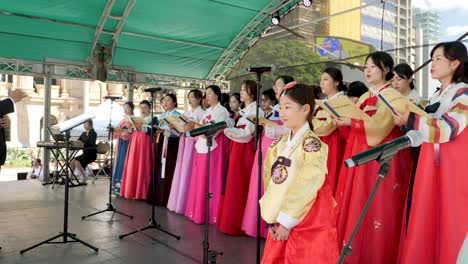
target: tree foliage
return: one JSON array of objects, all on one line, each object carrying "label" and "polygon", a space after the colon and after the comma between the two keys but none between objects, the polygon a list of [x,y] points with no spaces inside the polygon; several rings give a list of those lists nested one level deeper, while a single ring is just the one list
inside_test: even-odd
[{"label": "tree foliage", "polygon": [[255,75],[250,75],[245,72],[246,67],[254,65],[268,65],[275,64],[279,66],[279,70],[273,73],[267,73],[262,76],[262,81],[263,87],[270,88],[274,83],[276,77],[282,75],[289,75],[299,82],[309,84],[319,84],[321,73],[325,66],[324,64],[315,64],[303,66],[297,66],[320,61],[320,57],[316,54],[310,46],[306,45],[305,41],[296,38],[292,39],[283,38],[279,39],[271,38],[261,40],[252,48],[245,55],[238,65],[232,69],[227,78],[231,81],[231,90],[236,91],[240,89],[240,83],[246,79],[256,79]]}]

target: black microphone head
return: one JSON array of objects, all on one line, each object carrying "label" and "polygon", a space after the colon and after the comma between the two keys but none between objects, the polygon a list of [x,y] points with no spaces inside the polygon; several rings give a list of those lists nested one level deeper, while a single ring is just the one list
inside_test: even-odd
[{"label": "black microphone head", "polygon": [[268,72],[273,72],[277,70],[278,66],[274,64],[270,65],[264,66],[252,66],[246,67],[246,71],[249,72],[255,72],[259,73]]},{"label": "black microphone head", "polygon": [[122,98],[122,96],[105,96],[102,98],[106,99],[115,100],[121,100]]},{"label": "black microphone head", "polygon": [[164,89],[161,87],[150,87],[152,88],[147,88],[143,90],[146,92],[154,93],[157,92],[161,91]]},{"label": "black microphone head", "polygon": [[416,130],[411,130],[407,132],[406,135],[408,137],[411,144],[411,147],[416,147],[420,146],[423,142],[423,135],[420,131]]}]

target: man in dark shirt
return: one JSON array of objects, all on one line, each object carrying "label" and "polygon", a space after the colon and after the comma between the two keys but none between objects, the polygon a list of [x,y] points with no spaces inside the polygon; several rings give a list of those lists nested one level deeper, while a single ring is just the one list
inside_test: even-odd
[{"label": "man in dark shirt", "polygon": [[70,165],[74,173],[75,169],[78,169],[82,177],[81,182],[86,183],[87,177],[85,171],[86,166],[91,163],[95,161],[97,157],[97,147],[96,142],[97,138],[97,134],[93,128],[93,124],[92,120],[88,120],[83,124],[85,131],[80,136],[78,140],[84,143],[83,154],[78,156],[72,161]]},{"label": "man in dark shirt", "polygon": [[28,95],[25,92],[19,89],[12,90],[8,88],[8,96],[10,97],[0,101],[0,168],[4,164],[6,159],[7,149],[5,135],[4,128],[9,128],[10,124],[10,119],[6,114],[14,112],[14,103],[20,101]]}]

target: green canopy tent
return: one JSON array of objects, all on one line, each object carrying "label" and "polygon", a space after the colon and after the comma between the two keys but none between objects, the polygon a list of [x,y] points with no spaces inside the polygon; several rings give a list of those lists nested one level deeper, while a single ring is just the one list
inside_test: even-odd
[{"label": "green canopy tent", "polygon": [[[271,25],[271,14],[277,11],[284,13],[301,1],[258,0],[254,1],[244,0],[184,0],[180,1],[158,0],[87,0],[77,1],[59,0],[37,1],[33,0],[11,1],[2,0],[0,7],[0,71],[15,71],[19,74],[45,74],[43,65],[57,65],[57,69],[51,69],[51,74],[64,78],[103,79],[98,77],[99,68],[106,68],[108,72],[107,81],[149,83],[168,76],[199,80],[211,80],[225,73],[261,35]],[[58,69],[58,65],[75,67],[63,67]]]},{"label": "green canopy tent", "polygon": [[[129,100],[133,98],[133,85],[159,85],[170,84],[177,87],[177,82],[198,83],[218,79],[235,64],[271,25],[271,15],[277,12],[283,15],[299,4],[299,0],[166,0],[82,0],[78,1],[60,0],[49,0],[45,1],[29,0],[14,1],[0,0],[0,73],[9,74],[43,76],[45,81],[44,128],[50,126],[51,78],[64,79],[100,80],[110,82],[129,83]],[[45,169],[44,174],[48,175],[48,157],[46,153],[44,157]],[[49,131],[44,129],[44,139],[49,140]]]}]

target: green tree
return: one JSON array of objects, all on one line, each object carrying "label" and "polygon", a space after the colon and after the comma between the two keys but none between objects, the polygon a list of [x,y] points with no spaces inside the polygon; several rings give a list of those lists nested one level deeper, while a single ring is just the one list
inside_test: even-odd
[{"label": "green tree", "polygon": [[[320,63],[316,64],[309,63],[319,62],[320,58],[303,40],[295,38],[291,39],[281,38],[283,39],[268,38],[261,40],[247,52],[241,61],[232,69],[227,78],[229,80],[231,80],[231,90],[238,91],[242,80],[249,79],[255,79],[255,75],[250,75],[245,72],[246,67],[254,65],[268,65],[275,64],[279,65],[279,70],[273,73],[267,73],[262,76],[262,83],[265,88],[269,88],[274,84],[274,80],[277,76],[284,75],[289,75],[299,82],[309,84],[319,84],[321,73],[326,65]],[[305,66],[298,65],[310,64]]]}]

